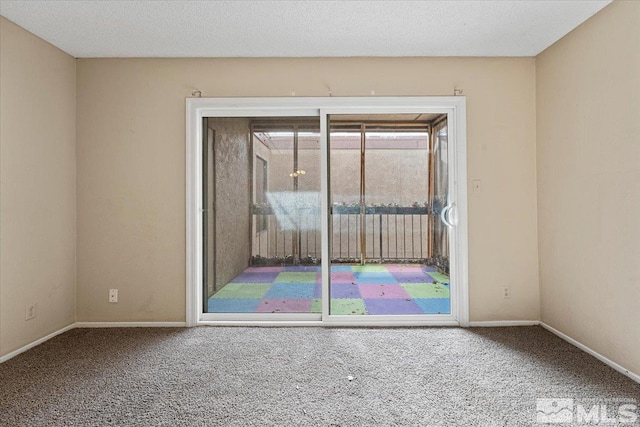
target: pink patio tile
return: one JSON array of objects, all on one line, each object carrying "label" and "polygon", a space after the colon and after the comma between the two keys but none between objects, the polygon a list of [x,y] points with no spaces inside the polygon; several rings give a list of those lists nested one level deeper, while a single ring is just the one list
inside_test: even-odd
[{"label": "pink patio tile", "polygon": [[[350,284],[355,282],[356,280],[353,272],[331,272],[331,283],[345,283]],[[316,283],[321,283],[321,277],[323,276],[319,272],[316,279]]]},{"label": "pink patio tile", "polygon": [[363,284],[358,286],[362,298],[367,299],[409,299],[411,298],[404,289],[398,284]]},{"label": "pink patio tile", "polygon": [[385,265],[386,269],[390,272],[392,273],[396,272],[401,273],[407,272],[405,273],[420,273],[424,270],[422,270],[422,266],[410,265],[397,265],[393,264],[395,265]]}]

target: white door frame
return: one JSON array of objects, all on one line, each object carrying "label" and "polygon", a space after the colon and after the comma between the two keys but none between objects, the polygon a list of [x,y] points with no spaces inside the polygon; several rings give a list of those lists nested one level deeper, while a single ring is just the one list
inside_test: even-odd
[{"label": "white door frame", "polygon": [[[186,103],[186,322],[188,327],[202,324],[239,325],[311,325],[352,326],[362,325],[399,326],[431,325],[436,326],[469,326],[468,279],[467,196],[466,160],[466,98],[461,96],[449,97],[370,97],[248,98],[187,98]],[[326,120],[328,114],[432,113],[444,113],[448,115],[450,161],[449,166],[449,184],[451,200],[455,204],[454,227],[450,234],[451,246],[451,315],[346,316],[330,315],[328,294],[329,270],[328,159]],[[202,145],[202,119],[206,117],[257,117],[262,116],[319,116],[321,124],[321,144],[322,180],[321,187],[322,209],[322,249],[323,315],[285,314],[252,315],[250,320],[239,320],[236,314],[217,314],[214,319],[208,314],[202,314],[202,172],[201,167]]]}]

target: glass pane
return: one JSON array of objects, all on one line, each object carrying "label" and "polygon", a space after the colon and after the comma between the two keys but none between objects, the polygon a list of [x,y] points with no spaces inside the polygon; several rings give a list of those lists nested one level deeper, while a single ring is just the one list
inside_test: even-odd
[{"label": "glass pane", "polygon": [[333,262],[342,263],[360,262],[360,236],[359,231],[360,209],[360,153],[361,139],[359,127],[355,130],[347,128],[332,127],[330,138],[330,183],[332,206],[332,241],[331,254]]},{"label": "glass pane", "polygon": [[209,185],[213,187],[215,239],[213,259],[215,275],[213,291],[208,293],[207,312],[220,313],[320,313],[320,154],[319,147],[319,121],[314,122],[278,119],[270,122],[240,118],[209,118],[209,126],[216,131],[213,151],[214,179],[209,179]]},{"label": "glass pane", "polygon": [[[320,136],[318,127],[309,128],[300,126],[298,130],[298,148],[297,165],[294,169],[298,171],[296,195],[297,200],[299,239],[299,248],[297,252],[300,256],[299,264],[320,266],[321,250],[320,195],[321,185]],[[311,311],[321,312],[319,304]],[[318,275],[318,285],[320,284]]]},{"label": "glass pane", "polygon": [[[256,154],[254,169],[254,205],[258,205],[262,206],[266,204],[267,200],[268,184],[268,162]],[[256,218],[254,216],[254,228],[256,232],[256,236],[267,229],[267,217],[264,215]],[[258,254],[261,253],[260,243],[262,243],[258,238]]]},{"label": "glass pane", "polygon": [[[432,208],[432,197],[436,176],[429,167],[436,160],[430,146],[429,126],[439,115],[427,115],[419,121],[415,115],[358,116],[330,116],[331,237],[330,315],[398,315],[449,314],[450,310],[448,270],[444,270],[434,263],[431,250],[435,244],[436,216]],[[446,163],[438,162],[438,179],[446,179]],[[443,196],[449,189],[437,186]],[[448,260],[448,248],[441,245],[437,248],[446,252]]]},{"label": "glass pane", "polygon": [[428,133],[426,129],[393,129],[381,127],[368,130],[366,134],[365,151],[365,198],[367,206],[373,208],[371,214],[367,216],[367,258],[382,262],[391,261],[417,263],[424,263],[426,259],[428,188]]},{"label": "glass pane", "polygon": [[[434,135],[435,139],[434,148],[434,211],[438,216],[444,207],[448,204],[448,193],[449,189],[448,178],[448,129],[445,121],[434,128]],[[434,221],[433,249],[432,260],[433,264],[448,275],[449,273],[449,232],[448,227],[440,220]]]},{"label": "glass pane", "polygon": [[204,210],[203,215],[203,299],[203,312],[208,311],[208,300],[216,291],[215,283],[214,260],[215,249],[214,244],[214,209],[212,208],[213,192],[215,188],[213,184],[214,180],[214,161],[213,152],[214,130],[208,127],[208,119],[204,119],[203,124],[203,133],[204,137],[203,142],[202,160],[203,192],[202,197]]}]

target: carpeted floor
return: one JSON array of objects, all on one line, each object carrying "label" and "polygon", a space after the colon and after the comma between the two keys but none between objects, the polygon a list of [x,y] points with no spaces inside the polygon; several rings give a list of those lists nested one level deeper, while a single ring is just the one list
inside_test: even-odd
[{"label": "carpeted floor", "polygon": [[[370,265],[332,265],[331,270],[330,294],[331,292],[330,313],[340,315],[364,314],[379,315],[424,314],[450,314],[449,277],[436,271],[433,267],[406,264]],[[320,267],[310,266],[276,266],[274,267],[249,267],[211,297],[208,302],[208,313],[321,313],[321,280]]]},{"label": "carpeted floor", "polygon": [[467,329],[451,328],[358,329],[304,328],[244,328],[203,327],[187,329],[74,329],[0,365],[0,426],[420,426],[519,426],[536,425],[536,398],[570,398],[613,406],[614,399],[640,399],[640,385],[539,327]]}]

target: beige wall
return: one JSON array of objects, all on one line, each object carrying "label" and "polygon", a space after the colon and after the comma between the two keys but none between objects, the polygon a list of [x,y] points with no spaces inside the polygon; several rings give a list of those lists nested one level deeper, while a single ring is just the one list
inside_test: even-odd
[{"label": "beige wall", "polygon": [[[76,116],[75,59],[0,16],[0,202],[1,206],[0,237],[0,357],[75,322],[76,292]],[[37,317],[25,322],[26,305],[37,304]]]},{"label": "beige wall", "polygon": [[[293,90],[299,96],[327,96],[329,85],[335,96],[368,96],[373,89],[377,96],[428,95],[451,95],[455,86],[464,89],[468,104],[468,179],[482,179],[482,192],[469,195],[469,221],[470,315],[472,320],[537,319],[539,315],[535,164],[535,62],[533,58],[339,58],[327,59],[78,59],[78,320],[83,321],[184,321],[185,269],[185,99],[196,87],[206,96],[289,96]],[[120,288],[121,303],[109,305],[106,301],[108,287]],[[512,299],[502,299],[502,286],[512,287]]]},{"label": "beige wall", "polygon": [[630,370],[640,374],[640,24],[640,2],[615,2],[537,57],[537,104],[539,240],[542,320]]},{"label": "beige wall", "polygon": [[[640,242],[640,116],[640,2],[615,2],[535,58],[167,59],[84,59],[77,61],[0,16],[0,176],[1,180],[0,289],[0,356],[73,322],[76,309],[80,321],[184,321],[185,218],[184,213],[184,100],[196,87],[207,96],[290,96],[326,96],[329,85],[335,96],[398,95],[451,95],[454,86],[464,89],[468,104],[468,180],[482,179],[482,192],[469,194],[470,294],[472,321],[538,318],[633,371],[640,372],[639,264],[636,259]],[[38,303],[38,318],[24,321],[26,304]],[[107,289],[120,288],[120,304],[107,304]],[[501,299],[501,286],[512,286],[512,299]],[[76,277],[76,225],[78,229],[78,269]],[[538,253],[540,260],[540,299],[538,295]],[[76,212],[76,135],[78,180]]]}]

